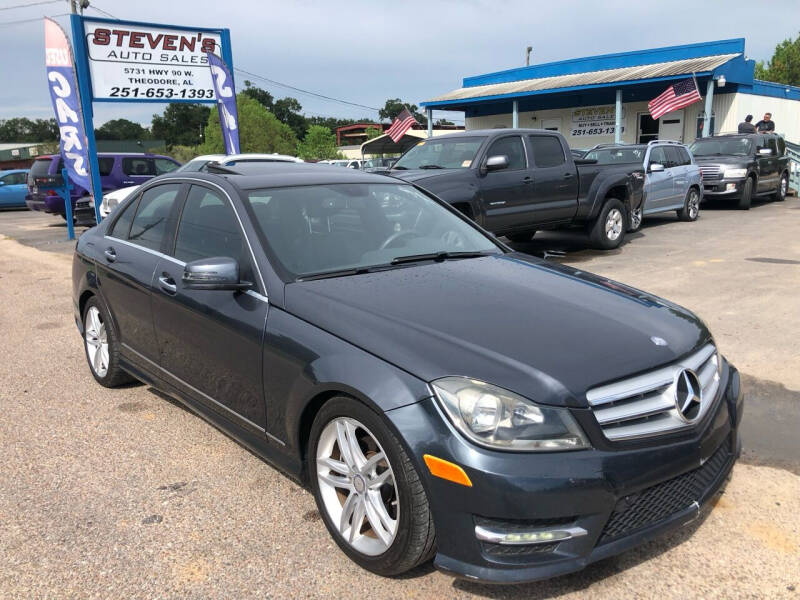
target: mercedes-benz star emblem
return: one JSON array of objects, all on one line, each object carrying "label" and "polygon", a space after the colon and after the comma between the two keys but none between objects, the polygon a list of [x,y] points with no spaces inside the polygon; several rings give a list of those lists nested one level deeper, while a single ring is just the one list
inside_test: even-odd
[{"label": "mercedes-benz star emblem", "polygon": [[677,374],[675,384],[675,403],[678,416],[687,423],[692,423],[697,420],[699,415],[702,401],[702,389],[698,378],[695,372],[689,369],[684,369]]}]

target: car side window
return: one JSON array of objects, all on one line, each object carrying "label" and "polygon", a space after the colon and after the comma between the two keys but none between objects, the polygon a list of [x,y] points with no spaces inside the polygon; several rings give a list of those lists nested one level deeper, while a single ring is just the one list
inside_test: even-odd
[{"label": "car side window", "polygon": [[125,157],[122,162],[123,170],[126,175],[141,176],[155,176],[156,174],[155,167],[152,159],[143,157]]},{"label": "car side window", "polygon": [[136,244],[155,250],[160,251],[165,233],[168,231],[174,204],[180,188],[180,184],[165,184],[152,187],[143,192],[134,218],[130,230],[128,240]]},{"label": "car side window", "polygon": [[1,179],[6,185],[17,185],[25,183],[27,178],[25,173],[13,173],[8,175]]},{"label": "car side window", "polygon": [[682,163],[681,157],[676,147],[670,146],[664,148],[665,153],[667,162],[665,166],[671,168],[680,166]]},{"label": "car side window", "polygon": [[244,279],[250,279],[250,262],[242,232],[234,211],[229,201],[220,192],[201,186],[193,185],[190,189],[179,221],[174,254],[175,258],[185,262],[214,257],[228,257],[236,259],[240,266],[240,276]]},{"label": "car side window", "polygon": [[486,155],[488,157],[502,155],[507,156],[509,164],[507,170],[520,170],[526,168],[526,160],[524,148],[521,136],[508,136],[497,140],[491,145]]},{"label": "car side window", "polygon": [[778,149],[777,141],[775,137],[771,137],[767,139],[767,146],[771,151],[772,149],[773,156],[779,156]]},{"label": "car side window", "polygon": [[536,166],[541,168],[556,167],[565,163],[566,159],[562,145],[559,139],[554,136],[538,136],[534,135],[528,137],[533,150],[533,161]]},{"label": "car side window", "polygon": [[114,157],[98,157],[99,174],[102,176],[107,176],[111,174],[113,170],[115,161]]},{"label": "car side window", "polygon": [[171,172],[177,169],[179,165],[172,161],[167,159],[161,158],[154,158],[154,164],[156,173],[159,175]]},{"label": "car side window", "polygon": [[778,156],[783,156],[785,153],[785,143],[783,139],[779,137],[776,139],[778,151]]},{"label": "car side window", "polygon": [[691,165],[692,161],[688,151],[685,147],[678,147],[678,151],[681,158],[681,164],[686,165]]},{"label": "car side window", "polygon": [[667,158],[663,147],[659,146],[651,148],[649,159],[649,165],[656,164],[660,164],[667,168],[668,166],[667,162]]},{"label": "car side window", "polygon": [[137,200],[134,200],[126,206],[116,219],[107,235],[113,237],[124,240],[128,238],[128,236],[133,218],[136,212]]}]

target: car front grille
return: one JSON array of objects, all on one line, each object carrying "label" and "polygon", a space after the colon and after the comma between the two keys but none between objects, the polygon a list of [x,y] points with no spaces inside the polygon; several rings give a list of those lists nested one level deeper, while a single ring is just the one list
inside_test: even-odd
[{"label": "car front grille", "polygon": [[700,501],[703,496],[715,483],[729,462],[731,455],[729,448],[729,442],[727,439],[701,467],[636,493],[625,497],[620,500],[604,528],[597,544],[603,544],[631,534],[641,529],[660,522]]},{"label": "car front grille", "polygon": [[[708,343],[701,350],[678,362],[645,374],[592,389],[587,392],[587,398],[594,415],[606,438],[613,442],[645,438],[688,429],[701,420],[714,404],[719,388],[719,356],[714,345]],[[699,410],[690,423],[678,412],[676,401],[678,378],[687,369],[695,372],[701,389]]]},{"label": "car front grille", "polygon": [[700,166],[701,177],[704,181],[713,180],[717,180],[721,178],[721,167],[717,165],[710,165],[708,166]]}]

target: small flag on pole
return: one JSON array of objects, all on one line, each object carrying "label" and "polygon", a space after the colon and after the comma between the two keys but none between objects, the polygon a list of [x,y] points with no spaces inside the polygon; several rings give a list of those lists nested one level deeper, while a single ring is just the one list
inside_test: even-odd
[{"label": "small flag on pole", "polygon": [[391,126],[386,132],[396,144],[413,125],[418,123],[414,117],[408,109],[404,107],[400,114],[395,119]]},{"label": "small flag on pole", "polygon": [[693,103],[701,100],[694,78],[689,78],[678,82],[670,86],[661,94],[648,103],[650,115],[653,119],[658,119],[662,116],[670,112],[680,109]]}]

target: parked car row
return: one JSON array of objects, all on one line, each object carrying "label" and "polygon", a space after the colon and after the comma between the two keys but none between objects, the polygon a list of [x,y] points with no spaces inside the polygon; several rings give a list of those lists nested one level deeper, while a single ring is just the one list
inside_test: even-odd
[{"label": "parked car row", "polygon": [[[385,576],[398,575],[430,560],[442,571],[474,579],[509,583],[541,579],[575,571],[681,527],[696,518],[724,484],[741,450],[739,431],[744,400],[738,371],[722,356],[705,324],[689,310],[620,283],[514,251],[475,223],[475,219],[500,232],[527,232],[530,224],[577,223],[621,235],[630,209],[642,205],[643,165],[574,164],[562,138],[549,132],[493,131],[424,143],[399,161],[395,171],[409,180],[304,164],[243,162],[161,175],[133,191],[108,218],[79,237],[72,262],[74,312],[91,374],[101,386],[114,387],[136,378],[177,399],[267,461],[310,488],[325,526],[343,552],[362,567]],[[533,201],[526,190],[539,187],[548,201]],[[425,190],[435,186],[443,199]]]}]

